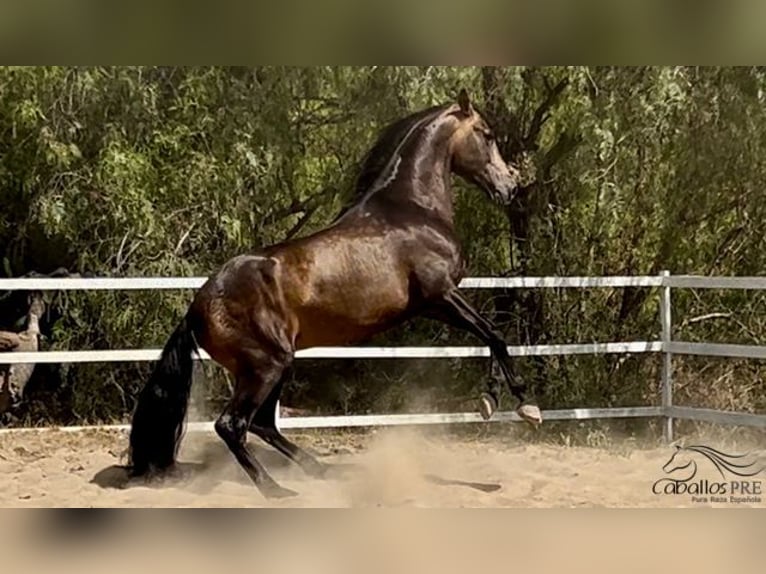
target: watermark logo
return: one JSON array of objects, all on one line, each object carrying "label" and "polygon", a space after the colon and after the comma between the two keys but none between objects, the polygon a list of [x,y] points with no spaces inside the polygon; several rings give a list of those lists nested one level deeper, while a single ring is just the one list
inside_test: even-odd
[{"label": "watermark logo", "polygon": [[668,496],[686,496],[696,503],[761,503],[764,493],[761,475],[766,471],[766,465],[751,453],[741,454],[729,454],[708,446],[698,445],[676,446],[668,461],[661,467],[667,476],[656,481],[652,486],[652,491],[655,495]]}]

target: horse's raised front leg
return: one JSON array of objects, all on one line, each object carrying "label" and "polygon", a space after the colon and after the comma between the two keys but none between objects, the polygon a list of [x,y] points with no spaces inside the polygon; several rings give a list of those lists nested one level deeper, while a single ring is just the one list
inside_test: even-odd
[{"label": "horse's raised front leg", "polygon": [[[506,344],[493,324],[470,305],[456,287],[446,292],[442,298],[432,304],[427,313],[431,317],[472,333],[488,346],[499,367],[511,393],[520,401],[516,412],[526,421],[534,425],[539,425],[543,421],[539,408],[528,401],[526,396],[526,386],[516,380],[507,363],[509,357]],[[485,419],[491,417],[497,406],[497,397],[491,395],[492,388],[489,393],[483,393],[480,408]]]}]

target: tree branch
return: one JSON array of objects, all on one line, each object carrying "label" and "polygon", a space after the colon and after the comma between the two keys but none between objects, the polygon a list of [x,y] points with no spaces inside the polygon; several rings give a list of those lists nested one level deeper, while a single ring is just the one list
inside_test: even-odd
[{"label": "tree branch", "polygon": [[538,107],[535,111],[528,130],[522,141],[526,150],[538,150],[538,145],[537,141],[541,130],[545,123],[549,119],[551,109],[557,102],[562,93],[569,86],[569,78],[565,77],[556,84],[553,88],[549,88],[546,98]]},{"label": "tree branch", "polygon": [[289,216],[316,210],[319,202],[327,196],[337,192],[336,187],[327,187],[309,197],[302,201],[294,199],[289,206],[275,210],[263,218],[267,220],[277,221]]},{"label": "tree branch", "polygon": [[518,115],[509,109],[503,96],[500,87],[503,83],[502,74],[502,69],[494,66],[483,66],[481,70],[482,84],[486,109],[484,111],[489,121],[500,139],[500,147],[503,154],[509,159],[522,150],[522,132]]},{"label": "tree branch", "polygon": [[299,233],[300,231],[314,214],[317,210],[319,206],[314,206],[303,214],[298,221],[287,233],[284,239],[285,241],[290,239]]},{"label": "tree branch", "polygon": [[575,135],[567,131],[560,133],[554,145],[544,153],[541,163],[541,171],[547,179],[547,177],[552,167],[561,161],[575,149],[582,141],[581,135]]}]

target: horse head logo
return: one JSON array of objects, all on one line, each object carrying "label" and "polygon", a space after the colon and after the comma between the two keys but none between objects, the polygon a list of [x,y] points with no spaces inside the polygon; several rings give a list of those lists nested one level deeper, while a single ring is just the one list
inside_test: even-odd
[{"label": "horse head logo", "polygon": [[[682,446],[677,445],[670,458],[662,467],[664,472],[670,475],[675,475],[673,480],[688,481],[697,474],[697,460],[707,461],[713,465],[723,479],[727,478],[726,473],[741,477],[751,477],[763,472],[766,467],[762,464],[749,453],[738,455],[727,454],[707,446],[697,445]],[[675,478],[675,476],[684,476],[689,475],[684,478]]]}]

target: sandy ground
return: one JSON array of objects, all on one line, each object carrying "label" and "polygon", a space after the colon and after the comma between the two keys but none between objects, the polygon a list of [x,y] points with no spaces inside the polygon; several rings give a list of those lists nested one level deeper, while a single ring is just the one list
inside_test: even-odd
[{"label": "sandy ground", "polygon": [[[355,466],[341,478],[322,480],[307,477],[295,466],[251,436],[250,441],[261,460],[280,483],[300,493],[297,497],[276,501],[266,501],[250,483],[220,440],[212,434],[191,433],[186,436],[179,457],[183,463],[182,474],[151,485],[128,483],[123,467],[127,439],[124,433],[114,431],[52,432],[27,432],[0,435],[0,504],[4,507],[358,507],[628,507],[717,506],[725,507],[766,506],[766,494],[760,503],[700,503],[687,496],[659,496],[652,493],[652,484],[663,476],[662,467],[671,455],[671,447],[636,448],[633,444],[604,448],[568,447],[544,444],[522,444],[512,436],[500,438],[457,438],[437,433],[392,428],[369,433],[307,432],[289,434],[295,441],[317,454],[322,461]],[[766,474],[761,478],[766,488]]]}]

